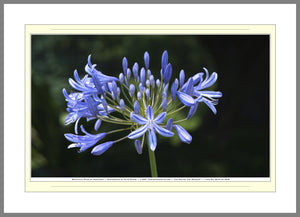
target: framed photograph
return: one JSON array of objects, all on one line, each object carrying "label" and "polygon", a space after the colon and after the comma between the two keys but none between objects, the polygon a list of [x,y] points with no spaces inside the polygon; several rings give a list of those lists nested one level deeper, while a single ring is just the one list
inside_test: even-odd
[{"label": "framed photograph", "polygon": [[26,25],[26,191],[31,192],[47,191],[136,192],[198,192],[215,191],[222,192],[275,191],[275,25]]}]

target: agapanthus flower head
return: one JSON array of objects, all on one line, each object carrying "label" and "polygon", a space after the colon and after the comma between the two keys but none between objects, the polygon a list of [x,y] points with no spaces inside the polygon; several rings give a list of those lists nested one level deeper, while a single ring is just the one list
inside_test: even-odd
[{"label": "agapanthus flower head", "polygon": [[[94,155],[101,155],[115,144],[126,139],[131,140],[138,154],[142,154],[145,142],[149,148],[149,151],[155,151],[158,145],[158,136],[167,137],[171,137],[175,135],[184,143],[192,143],[192,136],[178,123],[189,120],[197,111],[198,103],[205,103],[216,114],[216,110],[215,106],[222,95],[220,91],[205,90],[216,82],[217,78],[217,73],[209,74],[207,69],[203,68],[204,72],[200,72],[187,79],[183,69],[176,73],[168,59],[168,51],[163,51],[161,59],[161,69],[158,71],[150,70],[150,56],[147,50],[144,54],[144,67],[140,68],[137,62],[130,66],[126,57],[122,58],[122,63],[119,72],[115,76],[108,76],[96,69],[96,65],[91,63],[91,55],[89,55],[85,69],[86,74],[81,79],[76,69],[74,72],[74,79],[70,78],[69,82],[74,91],[69,93],[63,88],[63,94],[67,103],[67,110],[68,114],[65,120],[65,124],[75,123],[75,134],[66,133],[65,137],[73,143],[68,148],[79,148],[79,153],[93,147],[91,153]],[[88,133],[82,126],[80,127],[84,135],[78,135],[78,126],[79,122],[86,122],[94,120],[94,131],[101,131],[94,134]],[[185,119],[179,120],[175,120],[174,114],[182,110],[185,107],[189,107],[189,111]],[[103,121],[115,126],[116,129],[107,132],[100,126]],[[119,138],[117,136],[125,133],[123,137]],[[108,136],[113,133],[113,140]],[[111,139],[107,141],[101,141],[106,138]],[[177,77],[172,81],[172,75]]]}]

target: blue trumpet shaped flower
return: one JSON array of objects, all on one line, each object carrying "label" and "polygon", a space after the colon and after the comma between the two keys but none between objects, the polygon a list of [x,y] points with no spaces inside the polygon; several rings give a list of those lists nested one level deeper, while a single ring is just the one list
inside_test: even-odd
[{"label": "blue trumpet shaped flower", "polygon": [[[68,94],[66,90],[64,88],[63,90],[63,95],[65,96],[65,100],[69,103],[67,103],[68,108],[66,110],[70,113],[66,116],[65,120],[65,124],[67,125],[71,123],[75,122],[75,133],[78,134],[78,129],[77,131],[79,120],[82,118],[87,118],[87,121],[93,120],[97,118],[98,115],[106,116],[115,110],[110,107],[108,107],[105,109],[101,101],[101,100],[96,97],[92,98],[91,96],[85,96],[84,94],[80,93],[74,93]],[[99,127],[96,127],[99,125],[99,121],[98,120],[95,124],[95,129]]]},{"label": "blue trumpet shaped flower", "polygon": [[99,91],[93,87],[95,87],[93,80],[87,75],[86,74],[82,80],[79,76],[77,70],[74,70],[74,77],[75,81],[71,78],[69,78],[69,82],[70,86],[74,88],[74,89],[83,93],[80,94],[90,95],[95,94]]},{"label": "blue trumpet shaped flower", "polygon": [[[91,55],[89,55],[88,58],[88,64],[86,64],[85,69],[86,72],[90,75],[94,85],[94,91],[98,91],[95,93],[102,94],[106,91],[107,88],[106,85],[108,82],[117,81],[118,81],[118,78],[110,76],[108,76],[99,71],[94,67],[96,67],[95,63],[94,66],[91,62]],[[82,90],[83,92],[85,91],[83,90]]]},{"label": "blue trumpet shaped flower", "polygon": [[150,148],[153,152],[156,148],[157,144],[156,132],[165,137],[171,137],[175,134],[174,133],[158,125],[164,121],[164,120],[166,116],[166,112],[163,112],[158,115],[154,119],[154,113],[152,108],[150,105],[147,107],[146,114],[146,118],[136,114],[132,114],[133,121],[140,125],[144,125],[143,126],[130,133],[128,136],[129,139],[135,139],[140,137],[146,133],[148,130],[148,140]]},{"label": "blue trumpet shaped flower", "polygon": [[217,78],[217,73],[213,73],[209,76],[208,70],[205,68],[203,68],[206,74],[206,76],[204,80],[203,79],[204,72],[199,73],[188,79],[186,83],[184,83],[181,89],[181,91],[177,91],[177,95],[181,102],[186,106],[190,107],[190,109],[189,113],[187,117],[188,119],[192,117],[195,113],[197,109],[198,105],[198,103],[203,102],[212,110],[214,114],[216,114],[216,110],[215,105],[217,105],[218,101],[216,98],[218,98],[222,97],[222,93],[219,91],[211,91],[203,90],[210,87],[216,82]]},{"label": "blue trumpet shaped flower", "polygon": [[69,148],[80,148],[78,152],[82,152],[91,147],[95,145],[99,140],[103,139],[106,135],[106,133],[101,133],[94,135],[87,132],[85,130],[81,124],[81,130],[86,134],[84,135],[78,135],[70,134],[68,133],[64,135],[66,139],[70,140],[69,141],[73,142],[72,144],[67,147]]}]

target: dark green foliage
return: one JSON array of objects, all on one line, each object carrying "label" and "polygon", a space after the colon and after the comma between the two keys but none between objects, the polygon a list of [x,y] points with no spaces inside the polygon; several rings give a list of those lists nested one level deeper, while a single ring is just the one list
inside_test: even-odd
[{"label": "dark green foliage", "polygon": [[[32,171],[32,177],[133,177],[150,176],[147,148],[141,156],[135,152],[133,141],[128,140],[116,144],[101,156],[97,157],[91,155],[89,151],[79,154],[74,149],[66,150],[69,143],[64,137],[64,133],[73,133],[73,125],[65,126],[64,122],[66,105],[61,90],[65,87],[68,91],[72,90],[68,83],[68,78],[73,76],[73,72],[76,68],[82,78],[85,72],[84,68],[88,55],[92,53],[92,60],[104,74],[117,76],[122,70],[122,58],[126,56],[131,68],[135,61],[142,67],[144,51],[148,51],[150,55],[150,69],[158,78],[162,52],[168,49],[169,59],[173,67],[172,80],[179,75],[179,70],[184,69],[187,77],[201,71],[204,66],[211,72],[218,72],[218,82],[212,89],[221,91],[223,95],[217,106],[217,115],[213,114],[205,105],[200,105],[197,112],[196,122],[191,124],[190,129],[186,128],[191,133],[193,140],[191,144],[183,144],[174,139],[165,139],[158,136],[158,146],[155,150],[159,177],[269,177],[269,36],[208,36],[155,36],[104,36],[32,35]],[[103,124],[101,128],[108,129],[108,125]],[[90,127],[86,130],[92,130],[92,123]]]}]

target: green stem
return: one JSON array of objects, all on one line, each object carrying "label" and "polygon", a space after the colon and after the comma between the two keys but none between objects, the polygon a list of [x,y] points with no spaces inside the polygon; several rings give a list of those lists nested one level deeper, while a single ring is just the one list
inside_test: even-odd
[{"label": "green stem", "polygon": [[172,122],[174,123],[178,123],[188,120],[188,118],[186,118]]},{"label": "green stem", "polygon": [[114,141],[114,143],[120,142],[121,141],[129,137],[127,136],[124,137]]},{"label": "green stem", "polygon": [[170,115],[175,113],[185,108],[187,106],[183,106],[174,111],[167,113],[167,115]]},{"label": "green stem", "polygon": [[126,131],[124,130],[129,130],[133,127],[128,127],[130,128],[126,128],[114,130],[107,132],[105,133],[108,134],[112,134],[117,132]]},{"label": "green stem", "polygon": [[112,123],[112,124],[127,125],[132,125],[132,123],[130,122],[122,122],[107,118],[106,118],[99,116],[98,117],[98,118],[105,122]]},{"label": "green stem", "polygon": [[155,155],[154,151],[151,150],[149,146],[148,144],[148,146],[149,157],[150,163],[151,173],[152,177],[158,177],[156,164]]}]

